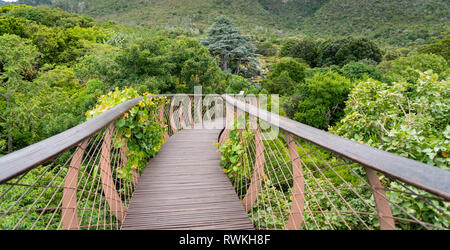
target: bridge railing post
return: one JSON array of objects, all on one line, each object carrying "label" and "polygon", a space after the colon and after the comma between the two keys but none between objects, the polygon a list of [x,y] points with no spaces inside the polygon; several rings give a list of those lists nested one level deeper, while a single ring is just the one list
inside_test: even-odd
[{"label": "bridge railing post", "polygon": [[174,106],[175,98],[172,98],[170,102],[169,115],[169,119],[170,127],[174,135],[175,134],[179,131],[178,130],[174,119]]},{"label": "bridge railing post", "polygon": [[371,169],[367,167],[364,167],[370,186],[374,199],[379,219],[380,229],[383,230],[395,230],[395,223],[390,206],[383,187],[376,173],[376,171]]},{"label": "bridge railing post", "polygon": [[195,106],[194,104],[194,100],[193,96],[189,96],[189,104],[187,108],[188,112],[189,119],[191,127],[193,128],[194,126],[194,120],[192,112],[193,107]]},{"label": "bridge railing post", "polygon": [[286,143],[288,147],[289,155],[292,167],[292,176],[293,180],[292,191],[292,201],[289,218],[287,224],[286,229],[291,230],[296,230],[300,229],[303,222],[304,216],[304,205],[305,201],[304,192],[304,179],[301,159],[300,159],[296,145],[292,135],[288,132],[285,132]]},{"label": "bridge railing post", "polygon": [[127,209],[124,205],[120,197],[117,192],[115,184],[113,178],[111,168],[111,156],[110,158],[111,150],[111,143],[115,126],[114,121],[108,125],[103,143],[101,148],[100,169],[100,176],[102,184],[104,194],[110,208],[111,212],[115,215],[117,219],[123,222]]},{"label": "bridge railing post", "polygon": [[[246,211],[249,212],[252,208],[258,198],[258,194],[262,187],[262,181],[264,178],[265,172],[264,174],[265,158],[264,153],[265,149],[264,144],[262,139],[261,130],[258,124],[257,117],[250,117],[251,128],[254,129],[255,151],[255,160],[252,177],[251,178],[249,187],[246,194],[243,199],[242,202]],[[255,99],[257,107],[259,107],[259,102]]]},{"label": "bridge railing post", "polygon": [[77,197],[78,181],[78,177],[84,153],[88,145],[89,139],[85,139],[82,143],[79,144],[71,160],[65,180],[62,202],[62,224],[64,230],[79,230],[80,228],[77,211],[78,209]]},{"label": "bridge railing post", "polygon": [[225,122],[225,126],[224,130],[221,135],[219,141],[219,147],[222,146],[225,141],[229,138],[232,124],[235,119],[236,112],[235,111],[235,107],[230,105],[227,102],[226,104],[226,108],[225,117],[226,121]]},{"label": "bridge railing post", "polygon": [[[164,113],[165,109],[165,105],[164,101],[161,105],[160,109],[159,118],[159,119],[161,123],[161,127],[167,126],[166,125],[164,121]],[[164,134],[164,139],[167,140],[169,138],[168,131],[167,129],[166,132]]]}]

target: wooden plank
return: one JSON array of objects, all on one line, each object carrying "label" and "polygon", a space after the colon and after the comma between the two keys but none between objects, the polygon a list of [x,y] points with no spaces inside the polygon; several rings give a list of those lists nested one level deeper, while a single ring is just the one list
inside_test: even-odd
[{"label": "wooden plank", "polygon": [[228,229],[232,230],[239,229],[254,229],[243,206],[236,194],[234,188],[220,165],[220,156],[214,144],[218,139],[221,128],[216,129],[183,129],[168,139],[159,152],[149,163],[140,178],[140,182],[134,193],[126,216],[122,226],[123,230],[174,229],[180,230],[185,229]]}]

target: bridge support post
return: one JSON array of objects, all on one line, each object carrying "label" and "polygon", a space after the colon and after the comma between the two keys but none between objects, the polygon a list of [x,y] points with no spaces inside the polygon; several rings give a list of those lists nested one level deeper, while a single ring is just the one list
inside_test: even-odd
[{"label": "bridge support post", "polygon": [[209,109],[209,104],[211,103],[207,103],[206,108],[206,113],[205,111],[208,120],[210,121],[212,119],[211,116]]},{"label": "bridge support post", "polygon": [[79,230],[80,228],[77,211],[77,196],[78,176],[79,170],[80,170],[84,152],[88,145],[89,139],[85,139],[77,148],[72,158],[65,180],[62,202],[62,222],[63,230]]},{"label": "bridge support post", "polygon": [[191,95],[189,98],[188,113],[191,127],[194,128],[194,121],[192,113],[192,110],[194,106],[194,99]]},{"label": "bridge support post", "polygon": [[178,111],[179,109],[179,119],[182,129],[186,129],[186,125],[184,121],[184,117],[183,110],[184,108],[183,101],[181,101],[180,104]]},{"label": "bridge support post", "polygon": [[[159,119],[161,123],[161,127],[164,127],[165,125],[164,121],[164,117],[165,103],[162,103],[160,108]],[[167,130],[164,134],[164,138],[166,141],[169,137],[168,132]]]},{"label": "bridge support post", "polygon": [[302,165],[301,160],[299,156],[295,142],[291,134],[285,131],[285,136],[289,151],[290,158],[292,166],[292,176],[293,180],[292,193],[292,202],[291,206],[289,219],[287,224],[286,229],[291,230],[296,230],[300,229],[304,218],[304,202],[305,204],[304,195],[304,179]]},{"label": "bridge support post", "polygon": [[203,100],[202,96],[200,96],[196,94],[194,97],[194,113],[195,113],[194,117],[195,121],[194,123],[198,125],[202,126],[203,122],[202,109],[203,111]]},{"label": "bridge support post", "polygon": [[380,227],[381,230],[395,230],[395,222],[393,218],[391,209],[387,198],[384,190],[377,175],[375,170],[364,166],[365,171],[373,194],[376,206],[379,219]]},{"label": "bridge support post", "polygon": [[226,104],[226,108],[225,117],[226,121],[224,130],[219,140],[219,147],[222,146],[225,141],[229,138],[232,124],[235,118],[236,117],[234,117],[236,113],[233,106],[232,106],[227,103]]},{"label": "bridge support post", "polygon": [[246,194],[242,202],[247,212],[249,212],[257,199],[259,191],[261,190],[262,184],[262,180],[264,176],[264,167],[265,163],[264,150],[264,145],[262,139],[261,132],[258,126],[255,131],[255,147],[256,145],[255,154],[255,162],[253,174],[251,178],[251,182]]},{"label": "bridge support post", "polygon": [[175,123],[173,115],[175,114],[173,114],[174,102],[175,98],[172,98],[169,111],[169,116],[170,126],[172,130],[173,134],[176,134],[178,131],[177,127]]},{"label": "bridge support post", "polygon": [[111,168],[111,160],[110,156],[111,148],[111,142],[115,126],[113,122],[108,125],[102,146],[101,150],[100,167],[100,176],[102,184],[103,191],[111,211],[116,217],[119,221],[123,222],[127,210],[117,192],[113,178]]}]

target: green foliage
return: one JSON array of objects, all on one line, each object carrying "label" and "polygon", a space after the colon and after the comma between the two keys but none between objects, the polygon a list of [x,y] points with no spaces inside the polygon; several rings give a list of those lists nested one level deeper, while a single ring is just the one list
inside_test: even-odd
[{"label": "green foliage", "polygon": [[281,191],[274,187],[270,180],[265,180],[263,186],[261,190],[258,194],[257,203],[252,209],[249,213],[252,215],[250,218],[254,225],[256,225],[262,229],[285,229],[289,216],[292,202],[285,199],[285,194]]},{"label": "green foliage", "polygon": [[[32,170],[21,179],[20,184],[25,184],[16,186],[0,185],[0,194],[6,193],[0,204],[0,211],[20,211],[5,216],[0,222],[0,230],[10,230],[17,225],[17,230],[22,230],[31,229],[32,225],[34,230],[44,230],[48,226],[48,230],[56,230],[61,221],[61,213],[54,214],[54,210],[52,209],[42,212],[38,208],[55,208],[60,207],[60,203],[63,193],[61,192],[55,192],[55,188],[46,188],[47,184],[54,187],[62,186],[64,181],[64,177],[67,170],[65,169],[60,172],[60,166],[56,166],[46,172],[47,168],[41,166]],[[32,209],[27,216],[26,215],[27,209]],[[35,225],[36,217],[41,216],[37,222]],[[26,185],[36,185],[32,188]],[[52,199],[51,203],[48,202]]]},{"label": "green foliage", "polygon": [[227,88],[225,89],[225,93],[238,94],[242,91],[246,91],[248,89],[249,85],[249,81],[245,78],[241,76],[232,75],[227,83]]},{"label": "green foliage", "polygon": [[18,111],[20,111],[19,122],[15,126],[18,131],[13,135],[21,147],[27,145],[34,143],[66,130],[78,124],[83,120],[84,115],[84,111],[92,107],[96,99],[101,93],[90,87],[89,91],[83,88],[78,82],[71,69],[63,66],[57,66],[55,69],[43,72],[31,83],[33,87],[33,91],[26,93],[20,101],[20,105]]},{"label": "green foliage", "polygon": [[117,74],[120,70],[120,67],[116,60],[116,58],[119,53],[117,49],[113,49],[101,53],[95,54],[91,53],[83,56],[79,58],[77,62],[73,67],[76,77],[83,83],[93,78],[96,78],[109,83],[113,83]]},{"label": "green foliage", "polygon": [[379,47],[372,41],[366,38],[362,38],[346,37],[348,38],[333,41],[331,40],[324,43],[320,46],[320,50],[322,65],[338,65],[342,66],[350,62],[354,61],[358,61],[362,60],[367,59],[374,61],[377,63],[381,62],[382,57],[382,53]]},{"label": "green foliage", "polygon": [[[402,218],[412,218],[409,216],[405,215],[405,211],[409,214],[424,221],[424,222],[444,228],[448,228],[450,226],[448,218],[441,212],[444,211],[447,215],[450,211],[450,207],[448,202],[444,202],[438,198],[433,196],[426,202],[422,200],[414,199],[416,197],[397,192],[388,192],[387,195],[388,199],[399,205],[402,209],[396,206],[391,208],[393,215]],[[430,196],[427,192],[408,185],[400,185],[399,183],[388,181],[387,186],[393,189],[405,192],[413,192],[419,195]],[[424,228],[420,225],[414,224],[399,220],[397,220],[397,227],[403,230],[420,230]]]},{"label": "green foliage", "polygon": [[225,1],[183,0],[150,1],[134,0],[91,0],[87,1],[69,0],[50,1],[46,0],[20,0],[19,3],[34,4],[43,4],[61,8],[73,13],[84,13],[101,20],[113,20],[120,23],[157,26],[172,29],[180,29],[184,32],[199,35],[211,25],[212,17],[223,15],[233,18],[242,29],[257,35],[276,36],[292,36],[300,33],[322,38],[337,37],[342,37],[350,35],[362,35],[386,44],[402,46],[412,46],[428,43],[437,38],[443,38],[449,31],[448,25],[450,13],[448,1],[436,0],[406,0],[390,1],[368,0],[316,0],[310,1],[250,0],[229,0]]},{"label": "green foliage", "polygon": [[283,60],[274,65],[273,69],[269,73],[268,77],[262,82],[263,87],[271,94],[290,95],[297,89],[300,84],[304,82],[305,74],[304,72],[305,70],[304,66],[296,61],[295,60],[287,59],[288,60]]},{"label": "green foliage", "polygon": [[[141,172],[147,164],[149,159],[157,153],[164,142],[164,134],[168,127],[163,127],[159,117],[159,111],[160,107],[165,101],[165,97],[157,98],[151,97],[153,94],[144,93],[142,101],[130,109],[115,122],[115,126],[117,131],[114,142],[114,148],[121,148],[125,147],[127,150],[127,159],[126,167],[120,170],[121,178],[132,179],[132,169]],[[96,116],[123,102],[139,97],[140,95],[135,89],[126,87],[122,90],[116,89],[116,90],[100,97],[95,108],[85,113],[88,119]]]},{"label": "green foliage", "polygon": [[177,40],[175,48],[170,55],[176,66],[174,71],[170,73],[178,77],[178,82],[186,86],[184,93],[194,93],[194,86],[202,86],[204,93],[219,93],[219,81],[223,77],[222,73],[217,65],[217,61],[211,58],[208,50],[197,41],[193,39],[185,38],[187,39]]},{"label": "green foliage", "polygon": [[449,24],[450,10],[448,1],[434,0],[405,0],[391,1],[369,0],[331,0],[324,4],[312,15],[308,17],[299,25],[301,30],[308,35],[317,35],[325,38],[338,36],[339,37],[351,35],[364,36],[372,39],[376,39],[382,43],[401,46],[412,46],[426,43],[436,37],[448,34],[449,30]]},{"label": "green foliage", "polygon": [[[127,46],[120,52],[116,58],[116,62],[119,68],[116,78],[121,80],[128,79],[126,81],[135,80],[134,86],[140,85],[144,85],[146,89],[156,93],[172,93],[178,90],[182,92],[193,92],[194,86],[199,85],[203,86],[206,92],[215,90],[222,76],[220,70],[213,59],[211,58],[207,49],[203,47],[196,41],[189,39],[174,40],[159,36],[146,39],[139,39],[136,43],[132,43]],[[121,86],[128,83],[123,82]]]},{"label": "green foliage", "polygon": [[382,75],[381,71],[379,70],[375,67],[371,65],[367,65],[361,62],[352,62],[347,64],[342,68],[342,72],[344,76],[352,80],[363,79],[370,77],[371,78],[377,80],[381,80],[383,76]]},{"label": "green foliage", "polygon": [[450,34],[443,39],[436,42],[432,44],[427,45],[423,47],[419,50],[421,53],[425,53],[439,55],[441,56],[449,62],[450,60]]},{"label": "green foliage", "polygon": [[51,9],[47,7],[33,7],[25,5],[21,5],[13,8],[7,7],[2,7],[1,12],[8,16],[21,18],[29,20],[50,27],[57,26],[65,28],[72,28],[76,26],[85,27],[92,27],[94,22],[92,18],[75,14],[71,14],[67,12],[63,11],[59,9]]},{"label": "green foliage", "polygon": [[344,115],[343,110],[345,106],[345,102],[352,86],[351,81],[335,72],[330,71],[324,74],[322,73],[317,73],[310,79],[306,79],[305,84],[301,85],[292,97],[291,101],[287,103],[284,107],[288,116],[299,122],[304,123],[317,128],[325,129],[329,126],[340,120]]},{"label": "green foliage", "polygon": [[256,53],[261,55],[269,57],[271,56],[275,56],[277,52],[277,48],[272,42],[268,41],[263,41],[265,42],[261,42],[257,43],[257,48]]},{"label": "green foliage", "polygon": [[358,141],[362,141],[372,146],[432,165],[447,169],[449,169],[449,159],[445,157],[449,151],[449,135],[450,129],[448,125],[449,113],[448,91],[450,82],[447,80],[439,81],[436,74],[426,73],[421,73],[419,80],[413,83],[405,81],[396,82],[390,85],[369,79],[358,84],[350,94],[345,111],[345,117],[331,131],[339,135]]},{"label": "green foliage", "polygon": [[319,48],[320,56],[320,61],[322,66],[339,65],[340,65],[340,63],[337,59],[336,57],[336,53],[347,43],[347,39],[342,39],[332,40],[330,39],[320,44]]},{"label": "green foliage", "polygon": [[394,60],[390,61],[386,61],[379,64],[377,68],[381,70],[385,76],[384,81],[388,82],[401,81],[407,81],[411,83],[416,82],[419,77],[419,72],[423,72],[429,70],[433,70],[434,73],[438,74],[440,78],[445,78],[450,74],[448,65],[445,59],[440,56],[431,54],[415,54],[407,57],[400,57]]},{"label": "green foliage", "polygon": [[22,37],[26,36],[26,26],[28,25],[28,21],[24,19],[20,18],[11,17],[5,16],[0,16],[0,35],[7,34],[12,34],[17,35]]},{"label": "green foliage", "polygon": [[[225,141],[219,149],[219,152],[221,152],[221,157],[220,164],[224,167],[224,171],[228,176],[232,180],[236,180],[237,175],[242,175],[242,178],[246,178],[250,180],[252,173],[252,168],[248,167],[245,163],[246,157],[248,157],[248,151],[250,151],[246,147],[245,141],[251,141],[254,135],[253,131],[249,129],[237,129],[238,122],[236,121],[231,125],[229,138]],[[244,120],[238,121],[241,122]]]},{"label": "green foliage", "polygon": [[0,38],[0,98],[4,108],[0,109],[0,128],[1,134],[6,135],[9,141],[8,152],[13,151],[13,135],[22,132],[16,125],[20,122],[24,121],[20,119],[22,115],[29,115],[20,107],[27,106],[23,101],[25,95],[33,90],[25,79],[33,77],[34,71],[34,66],[40,54],[35,46],[31,45],[29,40],[23,39],[15,35],[3,34]]},{"label": "green foliage", "polygon": [[300,39],[287,39],[281,48],[280,52],[280,56],[285,57],[301,58],[312,67],[318,66],[319,54],[318,46],[316,45],[315,41],[308,37]]},{"label": "green foliage", "polygon": [[[412,83],[404,80],[390,85],[369,79],[358,84],[350,94],[345,111],[345,118],[329,131],[333,133],[370,145],[377,148],[448,170],[450,169],[449,152],[450,139],[449,112],[448,92],[450,84],[448,80],[439,81],[437,74],[428,73],[420,73],[419,79]],[[415,200],[409,195],[397,192],[388,192],[388,198],[393,202],[397,203],[409,213],[419,219],[438,226],[448,227],[448,220],[438,210],[422,200]],[[396,182],[388,182],[387,186],[393,189],[407,191],[412,190],[418,194],[427,195],[426,192],[407,186],[401,186]],[[431,203],[442,211],[449,213],[450,209],[447,203],[432,199]],[[405,213],[397,207],[393,207],[394,216],[406,217]],[[417,229],[421,226],[413,226],[407,223],[400,223],[401,229]]]},{"label": "green foliage", "polygon": [[391,61],[396,59],[400,57],[406,57],[410,51],[406,48],[388,48],[383,56],[383,61]]}]

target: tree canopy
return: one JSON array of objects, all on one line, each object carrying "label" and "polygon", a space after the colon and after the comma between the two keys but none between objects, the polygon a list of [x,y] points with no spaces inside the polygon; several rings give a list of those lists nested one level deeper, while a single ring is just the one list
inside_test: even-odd
[{"label": "tree canopy", "polygon": [[256,46],[252,44],[247,36],[241,35],[237,29],[233,25],[230,19],[224,16],[220,16],[215,22],[207,31],[207,37],[201,40],[201,43],[208,48],[212,55],[219,57],[219,65],[224,72],[230,72],[234,74],[238,74],[244,71],[249,71],[252,66],[252,62],[257,58],[256,50]]}]

